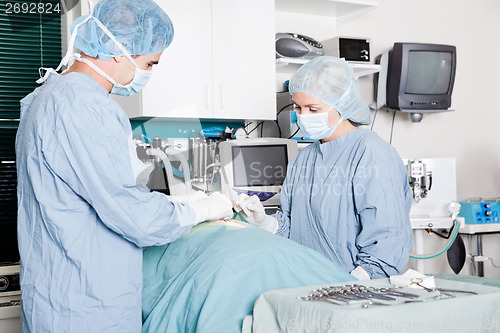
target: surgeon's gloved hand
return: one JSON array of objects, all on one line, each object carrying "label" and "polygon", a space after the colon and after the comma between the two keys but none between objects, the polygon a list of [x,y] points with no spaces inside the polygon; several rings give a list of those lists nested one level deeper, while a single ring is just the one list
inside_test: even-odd
[{"label": "surgeon's gloved hand", "polygon": [[247,222],[275,234],[278,228],[278,224],[277,220],[273,216],[265,215],[265,210],[262,204],[257,196],[249,196],[243,193],[241,193],[233,207],[236,212],[240,213]]},{"label": "surgeon's gloved hand", "polygon": [[203,199],[207,198],[208,196],[205,192],[201,191],[192,191],[191,193],[183,195],[167,196],[167,197],[170,201],[177,202],[192,202]]},{"label": "surgeon's gloved hand", "polygon": [[225,196],[218,192],[216,192],[205,198],[196,201],[188,202],[186,203],[195,211],[196,215],[196,224],[205,221],[210,220],[214,220],[226,218],[232,216],[232,204],[230,200]]}]

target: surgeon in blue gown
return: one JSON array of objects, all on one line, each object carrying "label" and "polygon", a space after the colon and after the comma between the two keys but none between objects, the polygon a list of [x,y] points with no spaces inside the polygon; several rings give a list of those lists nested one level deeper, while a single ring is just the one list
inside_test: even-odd
[{"label": "surgeon in blue gown", "polygon": [[63,58],[63,66],[73,57],[77,60],[62,76],[52,69],[42,81],[47,81],[21,101],[21,118],[16,140],[18,175],[18,236],[21,261],[21,286],[22,292],[21,315],[23,332],[141,332],[142,247],[165,244],[180,237],[201,221],[222,218],[231,214],[232,203],[221,194],[186,196],[183,201],[175,201],[160,193],[151,191],[137,183],[146,168],[135,155],[130,123],[124,111],[109,97],[109,93],[131,95],[144,87],[153,67],[173,38],[173,27],[169,18],[152,0],[101,0],[89,16],[79,17],[71,27],[76,46],[82,52]]},{"label": "surgeon in blue gown", "polygon": [[371,120],[368,107],[362,100],[351,68],[343,59],[326,56],[316,58],[300,68],[291,78],[289,87],[300,127],[305,136],[318,140],[303,149],[289,165],[281,194],[281,212],[273,216],[265,215],[263,207],[257,198],[240,195],[234,208],[242,213],[247,221],[318,251],[359,279],[380,278],[398,274],[406,266],[413,240],[409,217],[413,194],[408,184],[406,170],[402,161],[396,150],[372,131],[357,127],[370,124]]}]

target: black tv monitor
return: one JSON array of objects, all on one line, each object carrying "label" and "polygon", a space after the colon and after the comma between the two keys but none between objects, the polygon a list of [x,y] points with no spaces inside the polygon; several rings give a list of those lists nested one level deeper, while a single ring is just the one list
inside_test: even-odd
[{"label": "black tv monitor", "polygon": [[395,43],[389,54],[387,84],[387,106],[392,109],[415,113],[428,113],[444,111],[450,107],[456,69],[456,47],[449,45],[417,43]]}]

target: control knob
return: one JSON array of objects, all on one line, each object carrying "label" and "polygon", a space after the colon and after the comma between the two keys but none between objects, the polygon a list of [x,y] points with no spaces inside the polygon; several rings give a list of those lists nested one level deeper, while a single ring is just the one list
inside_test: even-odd
[{"label": "control knob", "polygon": [[9,285],[9,280],[4,276],[0,276],[0,291],[2,291],[6,290]]}]

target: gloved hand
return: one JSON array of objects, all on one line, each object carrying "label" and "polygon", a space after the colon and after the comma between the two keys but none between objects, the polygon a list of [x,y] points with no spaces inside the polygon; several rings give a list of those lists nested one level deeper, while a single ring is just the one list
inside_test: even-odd
[{"label": "gloved hand", "polygon": [[248,196],[247,194],[241,193],[238,197],[233,207],[236,212],[240,213],[247,222],[251,223],[257,221],[263,220],[266,216],[264,208],[258,197],[256,195]]},{"label": "gloved hand", "polygon": [[167,196],[167,197],[170,201],[177,202],[191,202],[203,199],[208,197],[208,196],[205,192],[201,191],[192,191],[191,193],[183,195]]},{"label": "gloved hand", "polygon": [[230,200],[225,196],[218,192],[216,192],[203,199],[186,203],[196,212],[196,223],[198,223],[209,220],[215,220],[230,217],[232,216],[232,204]]},{"label": "gloved hand", "polygon": [[265,210],[262,204],[259,199],[256,195],[250,196],[243,193],[240,194],[233,207],[235,211],[241,214],[245,220],[249,223],[257,226],[265,230],[275,234],[278,228],[278,224],[277,220],[273,216],[265,215]]}]

